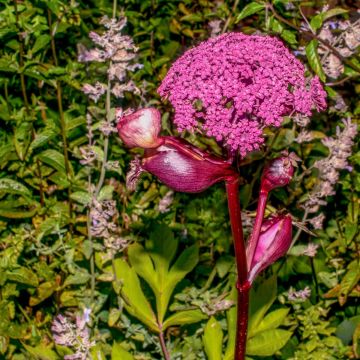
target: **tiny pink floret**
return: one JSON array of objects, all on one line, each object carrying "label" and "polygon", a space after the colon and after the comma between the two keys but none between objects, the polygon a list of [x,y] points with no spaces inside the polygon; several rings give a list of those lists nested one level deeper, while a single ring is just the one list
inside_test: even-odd
[{"label": "tiny pink floret", "polygon": [[263,128],[267,126],[280,126],[284,116],[294,112],[310,115],[312,109],[323,110],[326,106],[326,94],[318,78],[314,77],[310,82],[304,76],[304,66],[278,39],[268,36],[246,35],[239,33],[227,33],[203,42],[186,52],[173,64],[158,90],[160,95],[169,99],[175,109],[174,121],[180,131],[197,129],[216,139],[232,151],[239,151],[242,156],[260,147],[264,141],[263,136]]}]

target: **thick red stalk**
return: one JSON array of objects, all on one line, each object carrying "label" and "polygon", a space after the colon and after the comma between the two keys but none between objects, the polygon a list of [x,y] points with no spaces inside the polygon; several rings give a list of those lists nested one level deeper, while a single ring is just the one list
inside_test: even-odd
[{"label": "thick red stalk", "polygon": [[247,248],[247,253],[246,253],[248,269],[251,269],[252,262],[260,234],[261,228],[263,222],[266,205],[267,200],[268,196],[268,192],[261,189],[258,203],[256,215],[253,231],[248,241]]},{"label": "thick red stalk", "polygon": [[247,266],[245,244],[243,236],[241,217],[241,212],[239,198],[238,184],[239,182],[236,176],[226,179],[226,186],[230,219],[235,251],[237,270],[237,287],[238,291],[237,314],[237,326],[236,335],[235,356],[235,360],[245,360],[248,319],[248,308],[250,284],[247,279]]}]

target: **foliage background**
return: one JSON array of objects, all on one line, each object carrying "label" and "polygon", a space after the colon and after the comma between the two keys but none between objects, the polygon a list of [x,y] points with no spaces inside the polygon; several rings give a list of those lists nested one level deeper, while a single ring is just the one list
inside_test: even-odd
[{"label": "foliage background", "polygon": [[[172,108],[161,100],[155,91],[174,60],[189,47],[209,37],[214,28],[210,21],[219,20],[220,30],[267,33],[281,37],[308,67],[309,73],[317,73],[327,85],[329,107],[326,112],[314,115],[308,128],[311,132],[312,140],[300,144],[295,141],[300,129],[287,119],[280,130],[268,130],[266,147],[260,152],[254,153],[239,165],[242,178],[241,201],[247,220],[254,216],[260,174],[266,159],[279,155],[285,148],[294,152],[303,160],[290,187],[274,191],[268,211],[287,209],[300,221],[308,220],[301,205],[321,179],[311,164],[328,156],[328,150],[320,141],[326,136],[335,136],[337,126],[342,127],[341,119],[350,117],[355,123],[360,111],[359,60],[356,51],[344,59],[345,70],[334,78],[326,75],[318,40],[307,33],[318,35],[327,20],[356,22],[359,17],[355,3],[348,1],[275,1],[271,4],[242,1],[191,1],[137,0],[119,1],[116,7],[116,16],[125,15],[129,21],[126,30],[139,48],[137,61],[144,67],[129,75],[140,90],[140,95],[128,92],[123,100],[112,97],[108,109],[104,98],[94,105],[81,91],[84,83],[106,78],[106,63],[86,65],[77,61],[79,46],[92,47],[88,34],[91,30],[103,32],[100,20],[103,15],[112,16],[113,3],[109,1],[1,1],[0,6],[0,283],[0,359],[60,359],[79,350],[77,345],[64,346],[54,343],[51,326],[57,314],[64,314],[70,319],[90,308],[90,337],[96,344],[84,358],[103,359],[162,359],[159,337],[163,337],[172,359],[230,359],[233,337],[234,307],[229,308],[234,282],[234,261],[224,187],[220,183],[200,195],[169,194],[168,189],[146,174],[136,192],[131,194],[124,186],[129,161],[139,150],[126,151],[116,135],[105,136],[99,129],[104,119],[114,118],[114,107],[133,108],[155,106],[162,111],[164,133],[175,134],[171,122]],[[360,315],[357,310],[359,299],[359,238],[358,221],[360,180],[359,176],[360,154],[355,147],[349,160],[351,168],[343,170],[334,195],[326,198],[324,228],[298,233],[296,246],[257,281],[252,299],[248,353],[251,358],[286,359],[343,359],[359,357]],[[89,236],[89,214],[95,200],[101,203],[114,199],[118,211],[106,220],[117,225],[111,239],[122,239],[121,251],[102,236]],[[90,167],[83,163],[81,150],[88,142],[87,111],[93,115],[92,127],[96,158]],[[219,153],[217,145],[211,140],[186,134],[187,139],[200,147]],[[288,293],[291,286],[298,290],[310,287],[312,296],[303,300],[289,300]],[[310,242],[319,245],[315,258],[300,254]],[[165,213],[158,204],[166,195],[174,198]],[[89,173],[91,183],[98,186],[98,193],[89,192]],[[119,161],[118,167],[103,167],[104,162]],[[330,14],[324,4],[335,10]],[[338,106],[341,98],[347,105]],[[311,24],[307,28],[303,17]],[[335,29],[335,37],[342,33]]]}]

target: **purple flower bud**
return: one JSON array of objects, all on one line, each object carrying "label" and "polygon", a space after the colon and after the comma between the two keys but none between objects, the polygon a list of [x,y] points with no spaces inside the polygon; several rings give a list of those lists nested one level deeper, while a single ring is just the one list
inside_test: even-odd
[{"label": "purple flower bud", "polygon": [[117,127],[119,135],[123,142],[129,147],[140,147],[145,149],[158,147],[163,141],[159,135],[161,128],[161,116],[159,111],[154,108],[145,108],[128,115],[122,116],[122,111],[117,111],[117,118],[118,122]]},{"label": "purple flower bud", "polygon": [[287,252],[291,244],[292,236],[292,220],[290,215],[279,215],[263,222],[262,228],[251,265],[248,277],[249,282],[252,283],[255,278],[260,272],[273,263]]},{"label": "purple flower bud", "polygon": [[209,155],[194,147],[189,143],[170,137],[163,137],[164,144],[155,149],[149,149],[145,150],[145,156],[141,164],[142,169],[147,171],[158,177],[159,180],[175,191],[194,193],[203,191],[215,183],[225,179],[236,175],[229,162]]},{"label": "purple flower bud", "polygon": [[288,184],[292,178],[294,171],[293,161],[289,155],[283,156],[275,159],[265,166],[262,177],[261,182],[261,191],[268,192],[278,187],[282,187]]}]

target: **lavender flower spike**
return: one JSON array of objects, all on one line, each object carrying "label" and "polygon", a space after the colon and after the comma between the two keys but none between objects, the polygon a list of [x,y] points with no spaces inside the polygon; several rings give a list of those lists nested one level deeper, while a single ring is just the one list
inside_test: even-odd
[{"label": "lavender flower spike", "polygon": [[248,279],[251,284],[258,274],[281,257],[286,254],[291,244],[292,236],[292,221],[290,215],[279,215],[268,220],[264,221],[253,259],[250,268]]}]

